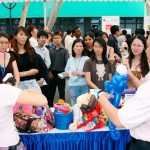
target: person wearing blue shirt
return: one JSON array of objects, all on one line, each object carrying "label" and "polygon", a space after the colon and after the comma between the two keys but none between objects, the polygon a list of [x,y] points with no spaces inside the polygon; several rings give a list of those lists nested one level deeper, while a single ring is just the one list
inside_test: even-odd
[{"label": "person wearing blue shirt", "polygon": [[77,39],[73,42],[72,49],[72,57],[68,59],[68,61],[65,70],[65,76],[68,76],[69,78],[69,83],[68,81],[69,87],[69,95],[72,107],[75,103],[76,105],[76,101],[77,97],[88,92],[88,87],[86,83],[85,77],[85,73],[83,71],[83,67],[86,60],[90,58],[88,56],[84,56],[84,47],[83,40],[79,39]]}]

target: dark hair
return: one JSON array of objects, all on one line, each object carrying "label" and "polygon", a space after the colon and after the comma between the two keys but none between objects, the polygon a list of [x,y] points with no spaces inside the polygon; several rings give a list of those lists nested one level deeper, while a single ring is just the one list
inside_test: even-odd
[{"label": "dark hair", "polygon": [[[131,45],[135,39],[137,39],[141,40],[144,46],[144,49],[141,55],[141,62],[140,67],[143,78],[149,71],[149,67],[147,59],[147,56],[145,50],[146,52],[147,43],[146,42],[146,38],[142,35],[138,34],[140,35],[137,35],[133,37],[132,38]],[[132,63],[132,61],[134,57],[134,53],[133,55],[132,50],[130,50],[129,57],[129,64],[131,69]]]},{"label": "dark hair", "polygon": [[0,38],[3,37],[8,39],[9,41],[9,35],[7,33],[1,32],[0,33]]},{"label": "dark hair", "polygon": [[[77,39],[75,40],[74,41],[72,45],[72,55],[74,58],[76,54],[75,54],[74,50],[73,50],[76,43],[82,43],[84,49],[85,46],[84,43],[82,39]],[[81,56],[85,56],[85,50],[83,49]]]},{"label": "dark hair", "polygon": [[145,31],[146,30],[142,29],[139,28],[135,30],[135,35],[142,34],[140,35],[145,35]]},{"label": "dark hair", "polygon": [[42,30],[38,30],[37,37],[38,38],[42,37],[40,36],[46,36],[44,37],[48,38],[48,33],[46,31]]},{"label": "dark hair", "polygon": [[[14,51],[17,55],[19,58],[18,52],[19,54],[19,49],[17,43],[17,39],[16,41],[15,36],[17,36],[17,34],[21,31],[23,31],[27,37],[28,37],[28,34],[26,29],[24,28],[26,27],[20,26],[18,27],[17,27],[14,33],[13,44],[14,42]],[[25,48],[27,55],[28,53],[29,59],[29,61],[32,62],[34,61],[34,48],[30,45],[29,38],[27,38],[26,43],[25,41],[24,50]]]},{"label": "dark hair", "polygon": [[27,29],[28,34],[31,38],[32,36],[31,32],[35,29],[36,29],[36,26],[34,25],[30,25]]},{"label": "dark hair", "polygon": [[125,36],[127,40],[132,37],[130,34],[126,34]]},{"label": "dark hair", "polygon": [[146,34],[149,35],[150,34],[149,31],[146,31]]},{"label": "dark hair", "polygon": [[85,34],[83,38],[84,40],[86,36],[90,36],[93,40],[94,38],[94,34],[92,32],[89,32],[85,33]]},{"label": "dark hair", "polygon": [[80,29],[80,27],[76,25],[77,26],[74,26],[73,30],[72,28],[72,33],[76,33],[75,32],[79,27]]},{"label": "dark hair", "polygon": [[53,37],[56,36],[60,36],[62,39],[62,35],[61,31],[55,31],[53,35]]},{"label": "dark hair", "polygon": [[68,36],[69,35],[73,32],[72,31],[71,29],[67,29],[66,31]]},{"label": "dark hair", "polygon": [[[101,45],[99,46],[102,46],[103,47],[102,58],[103,63],[106,64],[108,63],[108,60],[106,56],[107,50],[107,46],[105,40],[101,37],[97,37],[99,38],[95,38],[93,42],[93,47],[94,45],[94,43],[97,42]],[[95,54],[95,50],[93,54],[91,57],[92,60],[95,61],[93,60],[97,61],[96,55]]]},{"label": "dark hair", "polygon": [[51,38],[52,36],[51,43],[53,40],[53,34],[50,32],[48,32],[48,36],[51,35]]},{"label": "dark hair", "polygon": [[125,36],[127,40],[126,39],[126,44],[127,42],[129,49],[131,44],[131,40],[132,36],[130,34],[126,34]]},{"label": "dark hair", "polygon": [[126,35],[127,33],[127,31],[126,30],[122,30],[122,35]]},{"label": "dark hair", "polygon": [[99,34],[99,37],[103,37],[101,36],[106,35],[107,37],[108,38],[109,38],[107,33],[105,32],[101,32],[103,33]]},{"label": "dark hair", "polygon": [[101,30],[95,30],[93,31],[95,38],[100,37],[98,36],[104,32]]},{"label": "dark hair", "polygon": [[146,39],[148,39],[150,33],[148,32],[150,31],[146,31]]},{"label": "dark hair", "polygon": [[110,30],[112,35],[114,35],[118,30],[119,32],[119,26],[118,25],[114,25],[112,26],[111,26]]}]

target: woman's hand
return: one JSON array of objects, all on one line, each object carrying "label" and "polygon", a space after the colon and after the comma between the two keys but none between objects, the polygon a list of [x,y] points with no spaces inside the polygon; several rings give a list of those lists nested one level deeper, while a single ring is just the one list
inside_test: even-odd
[{"label": "woman's hand", "polygon": [[77,71],[73,71],[72,74],[76,76],[83,76],[85,74]]},{"label": "woman's hand", "polygon": [[64,76],[66,77],[69,77],[69,73],[67,72],[66,71]]},{"label": "woman's hand", "polygon": [[127,75],[131,78],[133,76],[134,76],[130,68],[128,60],[125,60],[121,63],[127,67]]},{"label": "woman's hand", "polygon": [[72,75],[77,76],[78,76],[78,72],[76,71],[72,71]]},{"label": "woman's hand", "polygon": [[41,88],[43,85],[44,79],[42,77],[41,79],[37,81],[37,83]]}]

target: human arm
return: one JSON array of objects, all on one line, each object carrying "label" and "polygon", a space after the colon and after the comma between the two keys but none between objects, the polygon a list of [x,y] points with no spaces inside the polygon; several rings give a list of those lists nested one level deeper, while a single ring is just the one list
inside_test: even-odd
[{"label": "human arm", "polygon": [[67,49],[65,49],[65,55],[64,59],[65,65],[66,65],[69,58],[69,54]]},{"label": "human arm", "polygon": [[37,83],[41,88],[43,86],[44,78],[39,78],[41,79],[37,81]]},{"label": "human arm", "polygon": [[114,53],[114,48],[109,46],[108,47],[108,52],[109,56],[108,60],[113,62],[115,60]]},{"label": "human arm", "polygon": [[38,69],[29,69],[31,70],[19,72],[21,78],[22,77],[29,76],[37,74],[39,72]]},{"label": "human arm", "polygon": [[32,105],[36,106],[45,105],[47,104],[47,100],[44,95],[43,95],[40,93],[33,90],[22,90],[13,86],[5,84],[0,84],[0,93],[1,97],[0,102],[1,106],[8,107],[13,106],[17,103],[21,104]]},{"label": "human arm", "polygon": [[50,78],[51,79],[55,78],[54,77],[51,71],[49,71],[48,74]]},{"label": "human arm", "polygon": [[127,76],[128,74],[129,78],[134,86],[136,88],[137,88],[142,84],[141,80],[140,80],[133,74],[131,70],[127,59],[125,59],[124,62],[122,62],[127,68],[128,72],[127,70]]},{"label": "human arm", "polygon": [[20,78],[19,72],[16,61],[13,61],[12,64],[14,77],[16,80],[15,86],[18,87],[19,86]]},{"label": "human arm", "polygon": [[21,90],[19,95],[17,99],[17,103],[20,104],[27,105],[40,106],[45,105],[47,104],[47,100],[45,96],[39,92],[32,90]]},{"label": "human arm", "polygon": [[89,72],[85,72],[85,77],[87,85],[92,89],[99,89],[91,80],[91,73]]},{"label": "human arm", "polygon": [[118,109],[111,104],[108,99],[112,97],[108,94],[109,93],[103,92],[102,93],[99,98],[98,100],[105,111],[105,112],[108,117],[113,123],[117,128],[123,128],[124,127],[120,121],[118,115]]},{"label": "human arm", "polygon": [[46,47],[45,50],[46,48],[45,52],[46,50],[45,56],[45,60],[44,60],[47,67],[48,69],[50,67],[51,63],[50,54],[48,49]]},{"label": "human arm", "polygon": [[115,52],[114,54],[115,59],[119,64],[122,60]]},{"label": "human arm", "polygon": [[[149,46],[146,50],[147,60],[148,58],[148,63],[150,64],[150,48]],[[150,65],[149,65],[149,66],[150,66]]]},{"label": "human arm", "polygon": [[109,79],[110,81],[112,77],[112,73],[109,73],[108,75]]}]

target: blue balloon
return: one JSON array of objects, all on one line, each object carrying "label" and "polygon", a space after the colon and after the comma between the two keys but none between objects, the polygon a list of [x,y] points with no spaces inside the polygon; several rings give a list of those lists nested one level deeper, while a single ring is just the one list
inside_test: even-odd
[{"label": "blue balloon", "polygon": [[[114,99],[110,99],[111,104],[117,108],[119,107],[120,99],[121,101],[122,92],[126,89],[128,88],[127,79],[128,81],[128,76],[126,75],[121,75],[116,72],[115,73],[110,81],[105,81],[104,85],[105,87],[105,91],[113,95],[114,95]],[[108,126],[110,130],[110,134],[111,136],[114,140],[118,140],[119,139],[121,135],[119,130],[117,130],[115,125],[109,120],[108,122]]]}]

